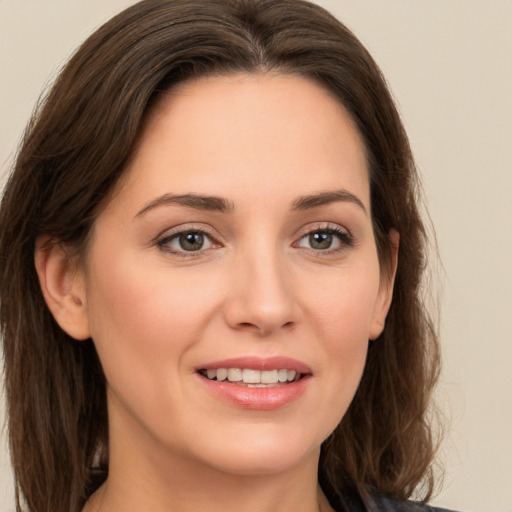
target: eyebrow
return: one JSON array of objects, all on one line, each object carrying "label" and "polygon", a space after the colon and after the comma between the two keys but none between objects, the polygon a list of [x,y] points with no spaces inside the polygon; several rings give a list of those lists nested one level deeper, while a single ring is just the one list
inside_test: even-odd
[{"label": "eyebrow", "polygon": [[228,213],[233,211],[234,207],[233,203],[223,198],[215,196],[205,196],[191,193],[178,195],[170,194],[164,194],[151,201],[140,210],[138,212],[136,216],[140,216],[158,207],[166,205],[178,205],[205,211],[215,211],[223,213]]},{"label": "eyebrow", "polygon": [[294,201],[292,205],[292,210],[305,210],[327,205],[337,202],[348,202],[356,205],[363,210],[363,212],[367,214],[367,210],[361,200],[355,195],[344,189],[321,192],[316,194],[301,196]]},{"label": "eyebrow", "polygon": [[[191,193],[187,194],[165,194],[152,200],[136,213],[136,217],[141,216],[149,211],[161,206],[170,205],[178,205],[205,211],[215,211],[223,213],[229,213],[234,211],[234,204],[230,201],[224,198],[216,196],[206,196]],[[344,189],[327,191],[314,194],[301,196],[294,200],[292,204],[292,210],[306,210],[338,202],[349,202],[354,204],[361,208],[363,212],[367,213],[365,206],[357,196]]]}]

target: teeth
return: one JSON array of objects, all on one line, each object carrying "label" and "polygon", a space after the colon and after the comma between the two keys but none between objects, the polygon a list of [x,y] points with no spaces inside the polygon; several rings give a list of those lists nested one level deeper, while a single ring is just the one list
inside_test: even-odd
[{"label": "teeth", "polygon": [[241,369],[235,368],[231,368],[227,370],[227,377],[230,382],[237,382],[242,381],[243,377],[243,373]]},{"label": "teeth", "polygon": [[278,382],[278,370],[265,370],[261,372],[261,377],[260,382],[263,384],[277,384]]},{"label": "teeth", "polygon": [[242,374],[242,379],[244,383],[251,384],[256,384],[261,383],[261,374],[262,372],[258,370],[247,369],[243,369]]},{"label": "teeth", "polygon": [[[223,381],[226,380],[227,376],[227,369],[221,368],[223,369],[214,370],[212,370],[216,372],[216,376],[217,380],[219,381]],[[210,377],[210,375],[207,375],[209,379],[212,379],[216,377],[214,376],[215,377]]]},{"label": "teeth", "polygon": [[288,370],[286,369],[282,369],[278,370],[278,381],[282,383],[287,381],[288,379]]},{"label": "teeth", "polygon": [[212,369],[204,370],[200,372],[210,380],[225,381],[226,379],[231,382],[235,382],[248,385],[254,387],[265,387],[265,385],[276,385],[280,383],[291,382],[299,379],[300,375],[294,370],[284,369],[262,370],[231,368],[221,368],[217,369]]}]

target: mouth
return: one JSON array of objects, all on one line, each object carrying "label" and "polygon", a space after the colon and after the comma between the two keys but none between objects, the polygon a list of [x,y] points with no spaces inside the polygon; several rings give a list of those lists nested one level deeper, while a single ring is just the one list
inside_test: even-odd
[{"label": "mouth", "polygon": [[211,368],[207,369],[200,369],[199,374],[212,381],[223,382],[225,381],[242,386],[262,388],[283,386],[293,382],[299,381],[305,375],[295,370],[285,368],[260,370],[248,368]]},{"label": "mouth", "polygon": [[313,374],[312,370],[307,364],[292,358],[281,356],[270,357],[244,356],[210,362],[201,366],[196,369],[196,374],[209,392],[222,401],[238,408],[257,410],[273,410],[295,402],[302,396],[311,385]]}]

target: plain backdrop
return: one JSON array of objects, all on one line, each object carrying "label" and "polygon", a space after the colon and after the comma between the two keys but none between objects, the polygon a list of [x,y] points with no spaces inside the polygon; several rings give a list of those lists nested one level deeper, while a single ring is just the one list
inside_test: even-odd
[{"label": "plain backdrop", "polygon": [[[437,397],[449,421],[446,440],[441,455],[447,469],[443,489],[433,503],[468,512],[512,512],[512,270],[512,0],[318,0],[353,30],[374,56],[386,75],[403,117],[420,169],[444,267],[441,334],[445,365]],[[129,0],[0,0],[0,164],[2,176],[8,171],[21,134],[39,94],[73,50],[89,33],[112,15],[134,2]],[[4,434],[0,438],[0,511],[14,511],[12,485]],[[4,417],[3,403],[0,399],[0,419]]]}]

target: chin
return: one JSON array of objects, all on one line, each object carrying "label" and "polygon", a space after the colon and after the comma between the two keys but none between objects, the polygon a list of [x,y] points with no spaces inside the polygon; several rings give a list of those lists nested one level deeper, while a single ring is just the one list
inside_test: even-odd
[{"label": "chin", "polygon": [[201,458],[207,465],[228,474],[249,476],[254,475],[271,475],[289,471],[304,464],[308,459],[318,461],[322,439],[312,439],[310,435],[288,432],[271,435],[268,430],[260,433],[251,428],[252,434],[229,436],[228,442],[216,441],[210,438],[208,445],[201,450]]},{"label": "chin", "polygon": [[[291,471],[300,466],[313,455],[305,453],[300,457],[295,454],[286,455],[281,453],[277,455],[274,453],[245,455],[240,453],[235,457],[216,461],[214,467],[218,470],[228,474],[242,476],[266,476],[275,475]],[[318,460],[319,450],[314,451],[315,460]]]}]

